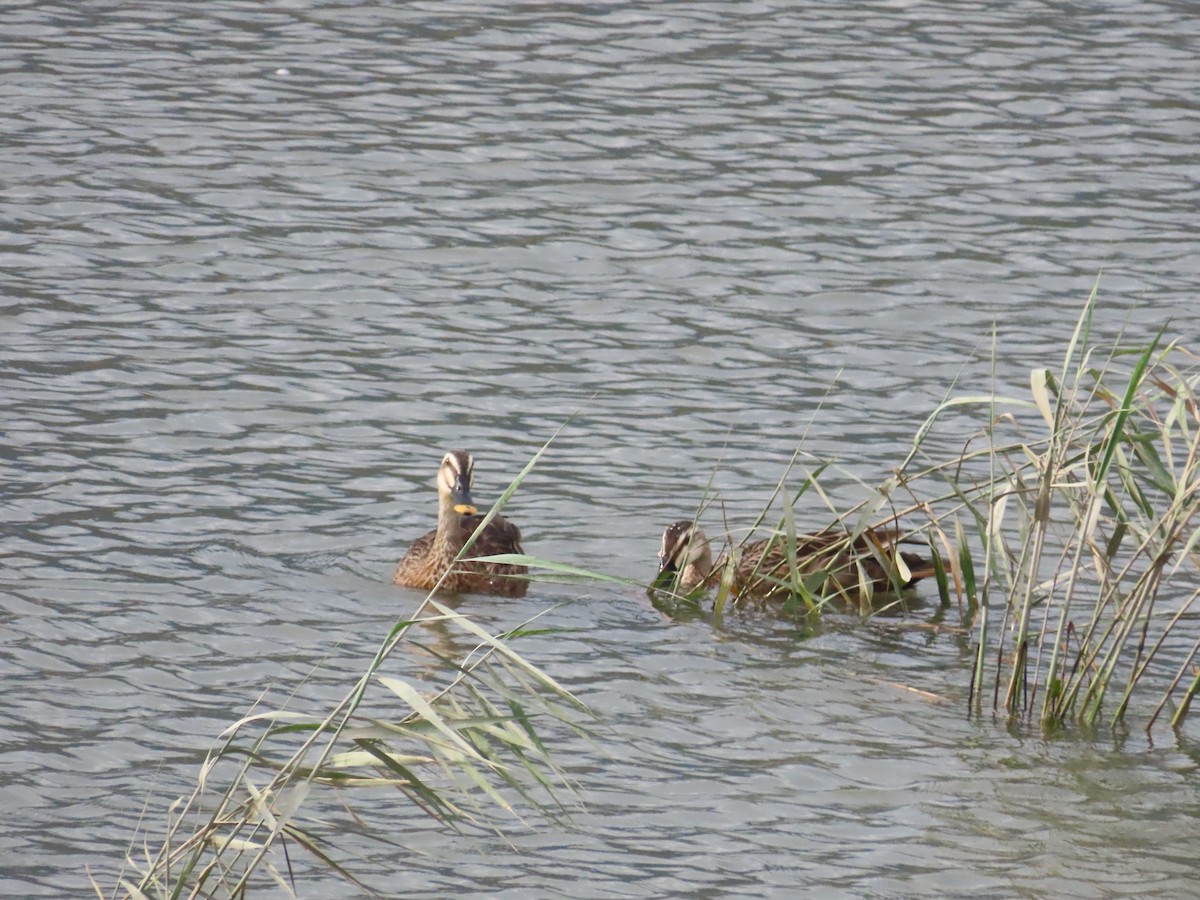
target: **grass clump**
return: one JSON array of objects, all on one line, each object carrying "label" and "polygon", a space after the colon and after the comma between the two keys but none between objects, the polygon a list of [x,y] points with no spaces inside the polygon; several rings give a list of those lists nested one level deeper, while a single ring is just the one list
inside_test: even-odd
[{"label": "grass clump", "polygon": [[[1093,290],[1068,344],[1061,366],[1031,370],[1029,397],[961,398],[944,403],[923,425],[895,479],[928,517],[930,532],[958,548],[951,561],[978,640],[970,691],[977,710],[990,695],[992,709],[1047,725],[1121,723],[1139,686],[1157,698],[1146,720],[1149,729],[1165,710],[1176,727],[1184,719],[1200,683],[1194,667],[1200,639],[1195,612],[1200,536],[1200,362],[1194,353],[1159,334],[1143,347],[1097,346],[1092,342]],[[954,406],[986,408],[988,419],[954,460],[919,467],[916,462],[937,418]]]},{"label": "grass clump", "polygon": [[[968,693],[974,710],[990,707],[1008,716],[1045,725],[1122,723],[1135,695],[1152,697],[1145,719],[1148,729],[1165,714],[1174,727],[1182,723],[1200,686],[1200,617],[1194,608],[1200,588],[1200,358],[1187,348],[1165,339],[1165,329],[1141,347],[1099,343],[1093,340],[1094,287],[1058,365],[1032,369],[1027,396],[984,394],[949,397],[919,426],[906,459],[857,506],[839,511],[817,483],[829,464],[796,454],[753,529],[760,527],[777,499],[784,508],[766,539],[780,544],[787,565],[771,572],[786,611],[806,616],[822,612],[834,598],[866,615],[879,609],[866,582],[833,590],[802,556],[806,536],[797,532],[792,507],[809,490],[818,495],[832,515],[823,532],[844,534],[846,554],[835,557],[845,565],[863,567],[865,554],[852,552],[863,534],[905,523],[900,537],[926,544],[942,602],[956,601],[977,645]],[[659,602],[696,603],[674,576],[651,587]],[[737,593],[715,577],[700,592],[716,589],[718,614]],[[790,495],[782,485],[799,459],[805,463],[802,488]],[[726,561],[751,542],[726,539]],[[875,562],[894,566],[896,554]]]}]

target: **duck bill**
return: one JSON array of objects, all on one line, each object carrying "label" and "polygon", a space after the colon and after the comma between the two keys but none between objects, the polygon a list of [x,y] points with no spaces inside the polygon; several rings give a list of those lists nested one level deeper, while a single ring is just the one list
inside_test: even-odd
[{"label": "duck bill", "polygon": [[660,560],[659,570],[657,574],[654,578],[649,588],[652,597],[655,591],[659,590],[672,592],[676,589],[677,571],[677,567],[671,560]]},{"label": "duck bill", "polygon": [[452,491],[452,507],[455,513],[462,515],[474,515],[478,512],[467,487],[460,479],[456,479]]}]

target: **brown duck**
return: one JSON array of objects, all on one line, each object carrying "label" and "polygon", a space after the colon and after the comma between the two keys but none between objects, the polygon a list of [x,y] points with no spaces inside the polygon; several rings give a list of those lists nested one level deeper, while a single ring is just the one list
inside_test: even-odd
[{"label": "brown duck", "polygon": [[438,585],[446,592],[470,592],[523,597],[528,588],[527,566],[475,561],[470,558],[503,554],[523,554],[518,527],[499,515],[493,518],[460,560],[455,560],[484,517],[479,514],[470,493],[473,476],[473,458],[467,451],[454,450],[445,454],[438,472],[439,514],[437,528],[416,540],[400,562],[393,578],[395,584],[427,591]]},{"label": "brown duck", "polygon": [[[836,594],[858,597],[865,582],[872,591],[881,592],[910,587],[918,581],[935,574],[932,562],[916,553],[898,550],[896,530],[868,529],[850,544],[847,532],[830,530],[796,536],[796,566],[809,590],[818,596]],[[686,591],[719,586],[729,563],[729,553],[724,553],[714,563],[708,539],[695,523],[686,520],[673,523],[665,530],[659,555],[661,572],[676,572],[678,588]],[[790,594],[792,581],[784,537],[755,541],[734,549],[732,592],[738,596],[763,598]]]}]

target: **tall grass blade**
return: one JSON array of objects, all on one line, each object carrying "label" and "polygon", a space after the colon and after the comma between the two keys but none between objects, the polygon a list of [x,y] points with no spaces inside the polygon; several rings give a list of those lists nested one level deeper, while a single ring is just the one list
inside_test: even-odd
[{"label": "tall grass blade", "polygon": [[[323,800],[326,785],[344,790],[400,790],[414,809],[455,828],[457,822],[485,826],[492,810],[514,816],[512,804],[496,785],[511,789],[543,813],[552,809],[530,791],[526,779],[564,810],[542,768],[557,772],[534,726],[534,714],[579,729],[573,718],[588,711],[576,697],[510,647],[510,637],[492,635],[429,595],[415,614],[396,623],[343,699],[319,716],[287,709],[255,710],[228,727],[201,770],[194,792],[174,805],[161,846],[141,861],[128,857],[136,877],[122,878],[117,887],[120,897],[244,897],[255,884],[273,884],[291,896],[296,890],[289,844],[363,891],[375,893],[327,851],[316,836],[294,824],[301,811]],[[416,628],[453,626],[475,642],[461,662],[446,660],[444,685],[419,685],[380,670]],[[548,441],[506,490],[483,521],[493,518],[545,451]],[[577,578],[596,574],[548,562],[546,567]],[[383,711],[397,701],[402,705],[393,720]],[[269,854],[281,850],[286,870]],[[223,771],[223,788],[215,779]]]}]

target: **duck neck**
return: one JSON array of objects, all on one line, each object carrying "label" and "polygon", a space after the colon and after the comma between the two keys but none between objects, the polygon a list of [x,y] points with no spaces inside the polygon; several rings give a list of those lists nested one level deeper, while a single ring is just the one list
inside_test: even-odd
[{"label": "duck neck", "polygon": [[680,584],[686,591],[708,583],[712,577],[714,570],[710,552],[702,552],[697,558],[690,560],[684,568],[680,578]]},{"label": "duck neck", "polygon": [[461,545],[460,534],[462,517],[453,507],[453,501],[448,495],[441,498],[435,544],[436,552],[439,558],[448,563],[455,558]]}]

